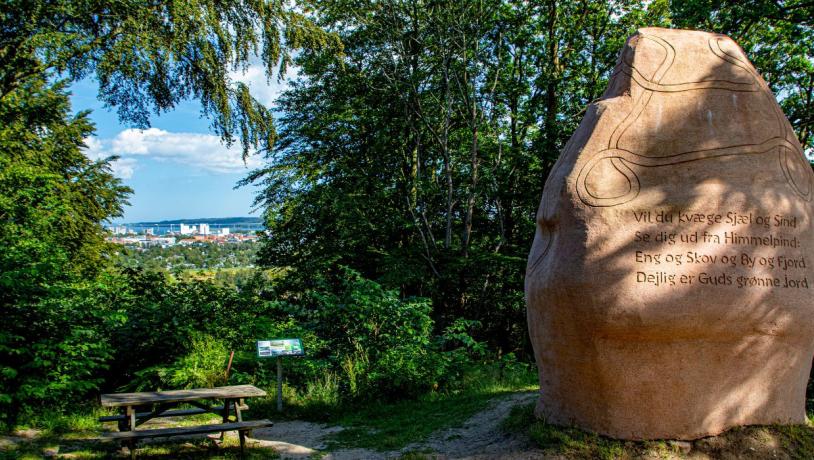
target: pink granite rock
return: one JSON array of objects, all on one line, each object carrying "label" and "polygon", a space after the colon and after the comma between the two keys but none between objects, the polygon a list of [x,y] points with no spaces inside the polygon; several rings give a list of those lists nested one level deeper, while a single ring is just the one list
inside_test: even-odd
[{"label": "pink granite rock", "polygon": [[647,28],[628,39],[603,98],[591,107],[563,151],[546,183],[538,214],[538,228],[528,262],[526,285],[529,328],[538,366],[541,389],[536,414],[552,423],[573,425],[609,436],[627,439],[691,439],[716,434],[736,425],[805,423],[805,389],[814,353],[814,234],[812,230],[814,175],[789,124],[768,87],[736,43],[726,36],[694,31]]}]

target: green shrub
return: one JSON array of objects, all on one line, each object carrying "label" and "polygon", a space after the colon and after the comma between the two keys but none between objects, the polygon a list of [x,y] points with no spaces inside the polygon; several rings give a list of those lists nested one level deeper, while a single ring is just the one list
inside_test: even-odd
[{"label": "green shrub", "polygon": [[210,336],[202,334],[197,334],[192,337],[191,351],[175,363],[168,379],[168,384],[175,388],[213,387],[226,384],[226,367],[229,355],[229,351],[225,343]]},{"label": "green shrub", "polygon": [[445,370],[445,362],[439,354],[433,335],[430,300],[422,298],[401,298],[396,291],[387,290],[374,281],[364,279],[357,272],[344,268],[317,283],[319,288],[305,293],[304,301],[312,304],[305,317],[320,336],[324,337],[332,346],[323,350],[325,358],[341,369],[344,380],[340,385],[344,396],[349,399],[397,398],[415,396],[435,387]]},{"label": "green shrub", "polygon": [[229,350],[225,343],[210,336],[198,333],[192,336],[188,353],[177,359],[171,366],[153,366],[138,372],[135,386],[140,390],[163,388],[177,389],[182,388],[209,388],[227,384],[226,369],[229,356]]},{"label": "green shrub", "polygon": [[9,322],[0,336],[0,355],[5,356],[0,371],[3,377],[0,381],[0,415],[9,421],[21,413],[29,413],[35,408],[61,409],[101,387],[114,352],[110,342],[110,332],[123,322],[123,316],[112,307],[120,297],[121,290],[115,277],[102,276],[95,283],[87,283],[53,286],[47,296],[32,304],[15,304],[6,310],[4,320]]}]

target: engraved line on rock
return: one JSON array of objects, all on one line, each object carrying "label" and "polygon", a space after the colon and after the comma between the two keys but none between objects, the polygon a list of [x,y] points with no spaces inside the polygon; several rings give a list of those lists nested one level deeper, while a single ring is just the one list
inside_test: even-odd
[{"label": "engraved line on rock", "polygon": [[[639,116],[646,107],[653,93],[645,90],[635,102],[634,107],[621,123],[614,128],[608,143],[608,148],[614,148],[618,147],[619,140],[627,129]],[[664,49],[665,55],[655,73],[653,79],[657,84],[661,80],[673,63],[675,58],[675,50],[669,43],[658,37],[647,35],[642,35],[642,39],[648,39],[660,46]],[[624,58],[620,60],[622,70],[626,64]]]},{"label": "engraved line on rock", "polygon": [[[708,39],[708,46],[715,56],[747,72],[753,79],[752,83],[733,82],[726,80],[710,80],[661,86],[660,80],[664,77],[674,61],[675,49],[669,42],[655,35],[642,35],[643,39],[649,39],[663,48],[666,54],[654,75],[653,81],[648,80],[640,71],[626,61],[624,54],[614,73],[614,77],[621,72],[631,77],[631,80],[643,88],[643,93],[636,101],[633,108],[623,120],[615,127],[610,137],[607,150],[599,152],[581,168],[577,181],[577,192],[583,203],[593,206],[615,206],[634,199],[640,191],[640,181],[637,175],[626,163],[630,163],[645,167],[654,167],[733,155],[766,153],[775,147],[784,147],[796,151],[791,141],[787,138],[788,130],[784,128],[782,114],[779,107],[771,96],[770,90],[753,68],[739,58],[728,53],[720,46],[720,41],[727,38],[719,36]],[[723,148],[694,151],[659,157],[649,157],[618,148],[621,137],[638,119],[650,101],[654,92],[678,92],[713,89],[719,89],[728,91],[755,92],[761,87],[764,89],[765,95],[773,108],[778,125],[784,137],[774,137],[760,144],[748,144],[731,146]],[[627,179],[629,185],[628,192],[622,195],[613,197],[600,197],[593,194],[588,188],[586,182],[588,175],[599,162],[611,158],[613,167]],[[804,192],[794,180],[789,168],[789,154],[782,149],[779,158],[782,172],[792,189],[806,201],[810,201],[812,197],[812,182],[810,177],[808,190]],[[664,162],[665,158],[675,160]],[[639,81],[640,76],[645,82]]]},{"label": "engraved line on rock", "polygon": [[[660,157],[651,157],[642,155],[622,149],[610,149],[599,152],[581,168],[577,180],[577,192],[580,199],[585,204],[596,207],[607,207],[614,206],[628,202],[638,196],[640,189],[640,181],[635,171],[627,167],[627,163],[643,167],[655,167],[673,165],[720,157],[751,154],[761,154],[769,152],[778,147],[784,147],[793,149],[793,145],[785,138],[774,137],[760,144],[750,144],[714,149],[691,151]],[[590,192],[586,183],[588,177],[599,162],[610,159],[618,161],[626,166],[624,171],[614,166],[629,182],[631,186],[627,194],[617,197],[599,197]],[[806,194],[802,193],[792,180],[792,187],[805,199],[811,199]],[[787,181],[790,177],[784,169]]]},{"label": "engraved line on rock", "polygon": [[[814,188],[814,184],[812,184],[812,176],[809,174],[807,184],[808,186],[805,192],[802,190],[794,179],[794,176],[789,169],[789,162],[794,160],[796,158],[801,159],[802,155],[795,151],[797,149],[790,149],[786,146],[778,146],[778,157],[781,169],[787,181],[794,190],[806,201],[812,201],[812,188]],[[808,164],[803,165],[804,169],[808,167]],[[792,157],[796,152],[798,155]]]},{"label": "engraved line on rock", "polygon": [[527,268],[526,272],[528,277],[529,273],[530,274],[535,272],[538,267],[542,262],[552,246],[553,234],[552,226],[544,222],[541,226],[538,220],[538,225],[540,226],[541,236],[542,239],[542,231],[545,230],[546,236],[545,246],[538,256],[535,259]]}]

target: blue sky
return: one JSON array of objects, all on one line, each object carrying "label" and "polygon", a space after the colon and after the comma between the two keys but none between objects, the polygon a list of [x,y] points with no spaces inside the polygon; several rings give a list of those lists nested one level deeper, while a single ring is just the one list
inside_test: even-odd
[{"label": "blue sky", "polygon": [[[134,190],[123,218],[116,219],[117,223],[158,220],[259,215],[259,211],[250,215],[255,191],[251,186],[234,189],[235,184],[251,170],[261,165],[261,158],[251,156],[245,165],[238,144],[229,149],[209,132],[209,120],[201,117],[198,100],[184,102],[173,111],[152,118],[150,130],[142,130],[120,123],[114,109],[109,111],[96,99],[98,88],[94,80],[86,79],[71,86],[73,111],[92,109],[90,117],[96,124],[96,136],[86,139],[86,155],[94,159],[115,154],[122,158],[113,165],[114,173]],[[274,79],[269,85],[259,66],[251,66],[245,74],[233,74],[233,78],[246,82],[259,101],[270,106],[285,86]]]}]

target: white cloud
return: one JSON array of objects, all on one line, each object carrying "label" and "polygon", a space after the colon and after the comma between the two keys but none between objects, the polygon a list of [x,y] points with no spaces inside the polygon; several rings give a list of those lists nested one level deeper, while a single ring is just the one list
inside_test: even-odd
[{"label": "white cloud", "polygon": [[[92,160],[97,160],[104,159],[112,155],[105,147],[102,141],[95,137],[87,137],[84,140],[86,146],[85,155]],[[114,175],[123,179],[128,179],[132,177],[136,167],[136,160],[132,158],[119,158],[111,163],[111,169]]]},{"label": "white cloud", "polygon": [[137,163],[135,159],[129,158],[120,158],[112,163],[111,168],[114,175],[120,178],[124,179],[128,179],[132,177],[136,168]]},{"label": "white cloud", "polygon": [[93,160],[115,155],[122,157],[112,164],[113,172],[120,178],[131,178],[137,167],[138,160],[145,158],[176,163],[216,173],[228,173],[245,172],[260,166],[262,161],[256,156],[250,155],[244,163],[240,144],[236,143],[229,147],[222,143],[219,137],[207,134],[178,132],[171,132],[156,128],[150,128],[145,130],[133,129],[126,129],[111,139],[101,139],[94,137],[85,139],[87,147],[85,154]]},{"label": "white cloud", "polygon": [[288,68],[286,74],[281,82],[278,82],[277,75],[273,75],[270,80],[267,79],[264,66],[257,64],[252,64],[244,71],[241,70],[229,72],[229,76],[232,80],[244,83],[248,86],[251,93],[257,100],[268,107],[272,106],[275,102],[277,98],[287,87],[290,79],[296,78],[297,71],[293,66]]},{"label": "white cloud", "polygon": [[106,157],[110,155],[105,153],[101,142],[95,137],[88,137],[84,139],[84,141],[86,147],[85,151],[85,155],[92,160],[98,160]]}]

